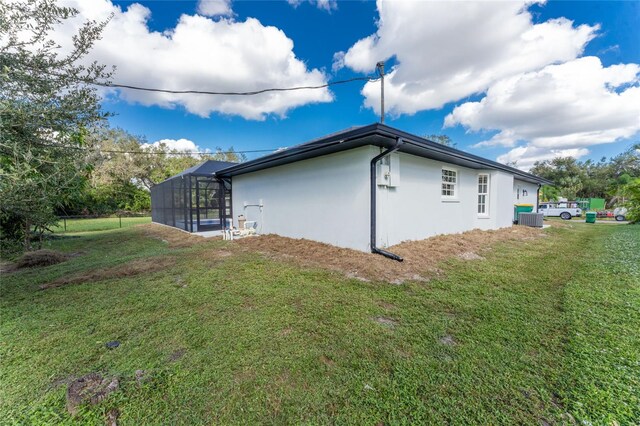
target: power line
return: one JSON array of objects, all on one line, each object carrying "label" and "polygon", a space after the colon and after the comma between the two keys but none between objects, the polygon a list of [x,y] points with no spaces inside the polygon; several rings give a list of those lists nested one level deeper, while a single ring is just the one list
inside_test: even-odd
[{"label": "power line", "polygon": [[[369,76],[354,77],[348,79],[331,81],[321,85],[296,86],[285,88],[267,88],[254,91],[238,92],[225,92],[197,90],[177,90],[136,86],[132,85],[117,83],[93,81],[87,78],[80,78],[76,77],[76,80],[83,83],[96,86],[111,88],[120,88],[143,91],[176,94],[197,94],[212,95],[235,96],[251,96],[271,92],[282,92],[302,90],[312,90],[359,81],[375,82],[381,80],[383,77],[379,70],[376,70],[377,77]],[[30,67],[25,67],[30,70],[58,77],[65,77],[62,75]]]},{"label": "power line", "polygon": [[319,89],[337,85],[349,83],[357,81],[362,81],[375,82],[381,78],[365,77],[356,77],[348,79],[329,82],[321,85],[311,86],[300,86],[285,88],[270,88],[253,91],[243,92],[222,92],[212,91],[190,90],[175,90],[154,88],[144,87],[114,83],[89,82],[87,83],[103,87],[122,88],[143,91],[176,94],[195,94],[214,95],[237,96],[250,96],[270,92],[281,92],[301,90],[308,90]]},{"label": "power line", "polygon": [[[214,95],[237,96],[251,96],[271,92],[283,92],[301,90],[312,90],[359,81],[375,82],[380,80],[384,76],[377,70],[378,77],[367,76],[348,78],[350,79],[332,81],[321,85],[309,86],[299,86],[284,88],[270,88],[253,91],[241,92],[225,92],[193,90],[176,90],[144,87],[115,83],[97,82],[84,79],[79,79],[84,83],[97,86],[113,88],[120,88],[143,91],[176,94],[193,94]],[[145,155],[151,154],[160,155],[205,155],[228,154],[240,154],[270,152],[276,151],[278,149],[249,150],[239,151],[226,151],[204,152],[182,151],[164,152],[142,151],[97,150],[102,153],[134,154]],[[87,151],[95,151],[91,149],[76,147],[45,144],[38,144],[38,145],[60,149],[67,149]],[[55,73],[48,73],[54,76],[63,77]]]},{"label": "power line", "polygon": [[92,148],[85,148],[70,146],[48,144],[36,143],[36,145],[59,149],[64,149],[80,151],[106,153],[131,154],[146,155],[150,154],[155,155],[205,155],[228,154],[246,154],[253,153],[274,152],[282,148],[253,150],[241,150],[237,151],[233,150],[224,151],[220,150],[212,151],[191,151],[174,149],[170,151],[148,151],[144,148],[140,151],[107,150],[98,148],[100,147]]},{"label": "power line", "polygon": [[[191,90],[173,90],[143,87],[114,83],[110,83],[90,82],[92,84],[104,87],[121,88],[144,91],[177,94],[194,94],[217,95],[240,96],[250,96],[270,92],[281,92],[301,90],[311,90],[324,88],[336,85],[345,84],[357,81],[361,81],[374,82],[380,80],[382,77],[378,69],[378,77],[372,77],[368,76],[360,77],[355,77],[348,79],[329,82],[321,85],[311,86],[301,86],[285,88],[268,88],[255,91],[241,92],[224,92]],[[267,150],[223,151],[209,152],[188,152],[190,151],[179,152],[179,154],[202,155],[229,154],[239,154],[269,152],[273,152],[278,149],[269,149]],[[156,154],[161,155],[166,153],[163,152],[116,151],[105,150],[100,150],[100,152],[130,154]]]},{"label": "power line", "polygon": [[[237,151],[218,151],[204,152],[186,151],[176,150],[165,152],[136,151],[104,150],[97,148],[99,149],[95,149],[101,153],[110,153],[133,154],[148,155],[146,154],[165,155],[205,155],[228,154],[243,154],[252,153],[273,152],[278,149],[249,150]],[[85,149],[81,148],[69,147],[70,148],[84,150],[89,151],[93,151],[90,149]]]}]

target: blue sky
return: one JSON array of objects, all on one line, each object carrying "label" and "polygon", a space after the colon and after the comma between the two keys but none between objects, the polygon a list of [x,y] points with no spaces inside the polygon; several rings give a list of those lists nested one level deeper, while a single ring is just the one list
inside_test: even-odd
[{"label": "blue sky", "polygon": [[[412,93],[406,89],[398,99],[396,109],[385,118],[387,124],[418,135],[447,134],[456,142],[458,148],[493,159],[511,153],[500,161],[519,159],[527,166],[527,159],[548,158],[558,152],[572,153],[584,159],[615,155],[639,139],[637,129],[640,115],[634,101],[640,98],[630,92],[611,103],[601,101],[603,93],[593,94],[593,105],[582,105],[586,111],[597,111],[603,104],[612,110],[599,112],[591,121],[601,123],[602,128],[567,129],[559,122],[545,129],[541,105],[519,106],[517,117],[506,118],[510,105],[475,109],[491,90],[496,100],[504,99],[503,82],[519,76],[531,77],[551,66],[586,57],[599,58],[602,69],[618,64],[628,65],[623,83],[616,87],[607,80],[591,90],[609,90],[618,93],[638,87],[638,74],[633,66],[640,63],[640,3],[629,1],[586,2],[566,1],[524,6],[533,26],[561,18],[573,21],[564,32],[586,24],[592,29],[571,53],[562,53],[543,62],[528,57],[521,60],[532,62],[527,68],[501,74],[500,70],[508,67],[498,58],[482,71],[492,75],[486,85],[448,94],[450,84],[440,75],[428,74],[432,64],[437,64],[442,54],[433,54],[433,44],[449,45],[445,53],[453,52],[454,65],[456,50],[468,47],[468,40],[437,39],[439,34],[420,32],[420,25],[413,25],[407,11],[387,9],[384,22],[391,27],[394,19],[408,24],[397,33],[380,27],[378,4],[369,1],[319,2],[300,1],[293,5],[285,1],[214,1],[224,3],[233,12],[205,17],[213,21],[225,20],[239,24],[253,17],[264,27],[274,27],[293,43],[292,52],[308,73],[315,70],[329,81],[372,73],[364,69],[368,63],[349,51],[358,41],[378,32],[378,43],[364,57],[387,56],[388,71],[397,68],[397,84],[415,85],[443,84],[436,92],[443,102],[419,101],[407,111],[404,106],[428,91]],[[274,113],[267,109],[261,117],[247,117],[244,112],[220,112],[215,105],[200,114],[178,102],[165,103],[113,93],[105,97],[104,109],[115,114],[110,120],[111,124],[146,137],[148,141],[187,139],[202,149],[233,146],[237,150],[271,149],[296,144],[351,126],[368,124],[379,120],[378,114],[366,105],[360,82],[330,88],[333,101],[303,101]],[[157,71],[165,80],[154,80],[153,54],[146,61],[148,82],[129,71],[118,56],[105,54],[96,58],[119,68],[112,81],[157,87],[161,84],[174,83],[184,89],[217,90],[216,79],[206,80],[206,66],[202,64],[204,79],[171,76],[177,69],[159,63]],[[131,5],[140,4],[148,9],[145,24],[150,34],[158,31],[170,39],[181,16],[198,14],[199,3],[187,1],[113,1],[124,15]],[[201,58],[217,62],[228,75],[242,74],[227,57],[210,54],[209,44],[203,43],[198,52]],[[260,76],[262,65],[266,75],[279,66],[266,59],[264,66],[258,61],[249,73]],[[549,102],[561,111],[573,109],[575,100],[559,98]],[[345,66],[333,71],[334,53],[347,51]],[[445,118],[462,104],[468,104],[469,110],[460,109],[452,119],[453,124],[443,129]],[[399,49],[416,41],[415,51],[393,51],[396,36]],[[578,65],[596,73],[598,66],[584,61],[573,68],[581,75]],[[580,121],[570,114],[557,120],[567,123]],[[106,32],[104,42],[117,42],[113,32]],[[492,30],[478,28],[477,33],[491,38]],[[513,28],[520,27],[514,12],[503,19],[514,19]],[[196,57],[194,63],[184,65],[186,69],[201,67]],[[466,3],[450,3],[451,13]],[[127,44],[125,38],[120,49],[129,49],[135,38]],[[477,21],[473,19],[457,25],[473,26]],[[549,96],[563,90],[556,83]],[[239,50],[255,41],[241,41]],[[514,82],[513,90],[525,90]],[[554,151],[555,140],[558,148],[572,151]],[[219,34],[208,43],[218,43]],[[548,76],[538,76],[540,81],[548,81]],[[585,140],[585,134],[593,136],[593,141]],[[496,51],[494,46],[483,57]],[[369,104],[378,102],[371,95]],[[583,97],[589,103],[590,92]],[[534,51],[528,56],[543,55]],[[276,79],[272,83],[288,84]],[[484,141],[486,146],[473,146]],[[477,20],[487,19],[479,14]],[[621,123],[620,116],[628,118]]]}]

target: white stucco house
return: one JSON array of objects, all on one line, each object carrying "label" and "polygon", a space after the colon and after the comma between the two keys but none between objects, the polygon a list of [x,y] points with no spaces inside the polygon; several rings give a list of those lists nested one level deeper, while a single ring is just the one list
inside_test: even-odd
[{"label": "white stucco house", "polygon": [[[549,181],[517,169],[418,137],[382,124],[376,123],[339,132],[250,161],[222,168],[215,172],[215,177],[230,193],[231,208],[220,208],[220,227],[232,216],[235,227],[239,215],[256,222],[258,234],[274,234],[294,238],[303,238],[357,250],[394,256],[386,248],[407,240],[418,240],[440,234],[458,233],[478,228],[485,230],[512,226],[515,203],[530,203],[537,210],[539,187]],[[218,195],[217,200],[225,200],[225,195]]]}]

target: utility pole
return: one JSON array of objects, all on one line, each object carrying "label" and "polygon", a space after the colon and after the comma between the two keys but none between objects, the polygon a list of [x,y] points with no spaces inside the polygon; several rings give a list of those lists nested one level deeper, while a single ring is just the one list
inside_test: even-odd
[{"label": "utility pole", "polygon": [[384,65],[385,65],[384,61],[379,61],[376,65],[380,75],[381,87],[381,112],[380,123],[384,123],[385,114],[384,105]]}]

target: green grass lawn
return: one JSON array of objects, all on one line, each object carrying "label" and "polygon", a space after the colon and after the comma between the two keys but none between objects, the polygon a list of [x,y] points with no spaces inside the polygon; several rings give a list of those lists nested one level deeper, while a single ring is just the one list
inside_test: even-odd
[{"label": "green grass lawn", "polygon": [[[232,251],[230,256],[213,256],[212,252],[233,243],[209,240],[188,248],[171,248],[159,239],[148,238],[134,228],[76,235],[52,241],[52,249],[83,253],[62,264],[2,277],[0,301],[0,419],[7,423],[62,424],[104,424],[105,413],[114,407],[120,411],[119,424],[479,424],[638,424],[640,413],[640,226],[590,226],[578,222],[545,230],[546,238],[494,246],[483,261],[450,260],[439,266],[443,272],[436,280],[398,285],[361,281],[321,269],[306,269],[249,252]],[[96,406],[86,407],[73,419],[65,412],[65,381],[94,371],[120,377],[120,389]],[[147,258],[155,259],[175,257],[175,265],[155,273],[67,286],[43,291],[37,286],[61,277]],[[133,377],[138,369],[146,371],[146,380],[139,385]],[[120,340],[120,348],[105,349],[105,341]],[[386,324],[375,320],[380,316],[391,319]]]},{"label": "green grass lawn", "polygon": [[125,228],[141,224],[151,223],[151,217],[124,217],[120,218],[116,217],[110,217],[106,218],[94,218],[66,219],[66,232],[65,227],[64,220],[60,220],[51,230],[56,233],[60,233],[69,232],[69,233],[80,232],[101,231],[113,229]]}]

